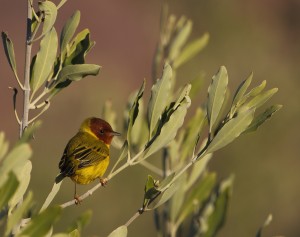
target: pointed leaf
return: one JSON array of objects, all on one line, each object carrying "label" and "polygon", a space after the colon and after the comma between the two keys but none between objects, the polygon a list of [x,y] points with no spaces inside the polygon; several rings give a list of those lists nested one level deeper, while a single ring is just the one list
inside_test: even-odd
[{"label": "pointed leaf", "polygon": [[8,145],[8,141],[5,140],[5,137],[4,132],[0,132],[0,164],[1,162],[1,161],[3,158],[7,153],[9,144]]},{"label": "pointed leaf", "polygon": [[86,55],[95,44],[95,42],[90,40],[90,32],[88,29],[84,29],[84,30],[77,34],[74,39],[69,43],[70,47],[68,51],[68,53],[63,64],[64,64],[64,66],[75,64],[84,64],[85,62],[85,57]]},{"label": "pointed leaf", "polygon": [[[60,189],[61,183],[62,185],[62,180],[57,181],[59,182],[54,182],[51,192],[49,193],[45,201],[40,210],[40,212],[41,212],[47,208],[50,204]],[[60,179],[60,173],[56,178],[56,179]]]},{"label": "pointed leaf", "polygon": [[[11,231],[16,224],[19,223],[24,216],[28,211],[32,203],[32,192],[29,192],[26,197],[25,199],[19,207],[14,210],[12,214],[8,217],[6,230],[5,235],[6,236],[8,236]],[[11,210],[10,211],[11,213]]]},{"label": "pointed leaf", "polygon": [[2,32],[2,38],[4,50],[8,61],[11,68],[16,77],[17,77],[17,72],[15,56],[13,43],[5,32]]},{"label": "pointed leaf", "polygon": [[30,140],[34,138],[34,134],[37,130],[38,129],[39,129],[42,123],[42,122],[43,121],[40,120],[36,121],[27,127],[24,131],[21,138],[18,140],[17,144],[25,143],[30,141]]},{"label": "pointed leaf", "polygon": [[216,195],[212,197],[210,202],[207,205],[204,210],[203,214],[201,216],[201,223],[204,224],[205,228],[200,228],[204,231],[203,236],[206,237],[211,237],[216,236],[216,234],[223,225],[225,220],[228,204],[231,195],[233,182],[233,175],[226,180],[221,183],[218,191]]},{"label": "pointed leaf", "polygon": [[31,161],[28,160],[23,167],[19,167],[16,171],[17,177],[19,181],[19,185],[17,190],[14,194],[14,195],[9,202],[10,209],[16,206],[23,197],[25,193],[26,192],[30,181],[31,175],[32,165]]},{"label": "pointed leaf", "polygon": [[211,142],[207,148],[205,153],[208,154],[220,149],[230,143],[236,138],[244,131],[245,131],[252,121],[254,116],[254,111],[253,109],[249,110],[248,109],[244,109],[244,111],[239,112],[236,117],[235,117],[227,122],[216,135]]},{"label": "pointed leaf", "polygon": [[30,157],[32,153],[32,151],[29,145],[29,144],[24,143],[13,148],[3,161],[1,166],[0,167],[0,186],[2,185],[7,177],[8,173],[11,171],[17,172],[18,168],[23,167],[24,167]]},{"label": "pointed leaf", "polygon": [[152,87],[151,91],[151,95],[148,106],[148,116],[149,130],[150,136],[153,136],[153,132],[161,115],[165,109],[167,105],[171,91],[170,92],[171,87],[172,69],[167,63],[164,67],[163,73],[161,79],[158,80]]},{"label": "pointed leaf", "polygon": [[40,87],[48,78],[52,72],[54,63],[56,59],[57,48],[58,46],[58,41],[57,34],[55,28],[52,28],[45,36],[41,41],[40,45],[40,49],[36,57],[35,62],[33,65],[32,74],[30,82],[33,92],[36,92]]},{"label": "pointed leaf", "polygon": [[52,28],[56,20],[57,14],[57,8],[55,4],[53,2],[49,1],[39,1],[38,4],[39,8],[41,12],[44,12],[44,16],[43,25],[42,35],[37,38],[40,38],[48,33]]},{"label": "pointed leaf", "polygon": [[207,164],[210,160],[212,156],[212,154],[207,154],[195,163],[192,168],[191,172],[189,176],[188,181],[185,188],[186,188],[187,191],[193,185],[194,185],[201,175],[203,175],[204,171],[206,170]]},{"label": "pointed leaf", "polygon": [[153,139],[146,145],[143,157],[145,158],[149,156],[166,145],[175,138],[176,135],[178,130],[182,125],[187,112],[187,110],[190,106],[191,102],[189,97],[185,95],[185,97],[181,103],[176,107],[169,117],[166,123],[164,123],[161,129],[157,135],[153,137]]},{"label": "pointed leaf", "polygon": [[221,66],[217,74],[212,77],[212,81],[209,87],[208,92],[207,113],[208,118],[209,122],[209,132],[211,133],[214,126],[216,122],[224,102],[226,92],[228,83],[228,76],[226,68],[223,66]]},{"label": "pointed leaf", "polygon": [[61,0],[59,4],[57,5],[57,9],[61,8],[67,1],[68,0]]},{"label": "pointed leaf", "polygon": [[[129,146],[130,146],[131,142],[131,137],[133,136],[132,131],[133,127],[138,116],[140,111],[140,100],[142,97],[144,92],[145,86],[145,79],[140,89],[137,93],[136,97],[129,111],[129,117],[127,133],[127,138]],[[140,127],[138,132],[140,133],[141,125],[141,123],[139,123]]]},{"label": "pointed leaf", "polygon": [[272,214],[269,214],[267,218],[263,224],[259,229],[256,235],[256,237],[261,237],[262,235],[262,233],[263,229],[269,225],[270,225],[270,222],[271,224],[273,218]]},{"label": "pointed leaf", "polygon": [[250,125],[249,126],[243,133],[246,133],[255,131],[265,122],[271,118],[274,114],[275,113],[282,108],[282,105],[273,105],[267,109],[262,113],[254,118]]},{"label": "pointed leaf", "polygon": [[254,87],[254,88],[250,90],[250,92],[246,94],[246,96],[247,98],[256,96],[261,93],[266,86],[266,80],[265,80],[263,81],[262,81],[260,85],[256,87]]},{"label": "pointed leaf", "polygon": [[19,184],[18,180],[16,176],[13,172],[9,172],[8,177],[6,181],[0,188],[0,209],[1,211],[3,207],[7,205],[9,201],[13,196],[17,189],[19,185]]},{"label": "pointed leaf", "polygon": [[259,94],[247,103],[246,106],[248,106],[250,108],[257,108],[261,106],[271,98],[278,90],[278,88],[274,88],[269,90],[264,92],[264,93]]},{"label": "pointed leaf", "polygon": [[46,235],[51,228],[53,224],[59,217],[62,211],[62,208],[58,206],[54,206],[48,208],[44,211],[38,215],[33,217],[29,224],[26,226],[18,236],[42,236]]},{"label": "pointed leaf", "polygon": [[210,34],[206,33],[204,35],[193,41],[185,46],[182,51],[179,55],[174,61],[174,65],[173,63],[174,68],[177,68],[190,60],[194,57],[201,51],[205,48],[208,43],[209,39],[209,35]]},{"label": "pointed leaf", "polygon": [[62,30],[60,40],[60,49],[62,53],[68,50],[67,46],[71,40],[79,24],[80,20],[80,11],[77,10],[67,21]]},{"label": "pointed leaf", "polygon": [[126,237],[127,235],[128,229],[127,231],[127,226],[123,225],[124,226],[121,226],[116,229],[107,236],[109,237]]},{"label": "pointed leaf", "polygon": [[238,105],[240,101],[246,92],[252,81],[253,75],[253,73],[251,73],[248,78],[241,83],[238,88],[234,96],[233,100],[232,105]]},{"label": "pointed leaf", "polygon": [[162,192],[163,191],[165,191],[168,187],[172,181],[175,175],[175,172],[174,172],[169,175],[163,180],[162,181],[159,185],[159,187],[157,189]]},{"label": "pointed leaf", "polygon": [[144,190],[145,194],[144,192],[143,208],[146,208],[149,204],[151,202],[157,198],[160,193],[161,192],[157,189],[158,185],[158,181],[153,179],[154,178],[150,175],[148,175],[148,176]]},{"label": "pointed leaf", "polygon": [[[209,196],[215,185],[216,181],[216,173],[207,173],[203,178],[197,186],[195,187],[187,198],[182,208],[180,209],[182,210],[180,214],[176,223],[178,225],[182,223],[195,209],[201,208],[201,207],[204,202]],[[194,208],[197,207],[199,208]]]},{"label": "pointed leaf", "polygon": [[192,21],[181,18],[178,22],[176,27],[177,27],[176,31],[174,35],[171,39],[169,52],[168,59],[171,63],[172,62],[178,57],[183,46],[186,42],[190,35],[192,30]]}]

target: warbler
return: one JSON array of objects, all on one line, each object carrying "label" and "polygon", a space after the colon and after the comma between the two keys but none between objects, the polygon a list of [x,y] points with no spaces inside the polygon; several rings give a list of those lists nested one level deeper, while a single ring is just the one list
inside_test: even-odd
[{"label": "warbler", "polygon": [[100,118],[92,117],[83,121],[78,132],[67,144],[65,148],[61,159],[59,163],[60,175],[64,177],[69,177],[75,182],[75,191],[74,196],[76,203],[80,203],[76,190],[76,184],[87,184],[98,178],[103,186],[107,181],[107,179],[102,178],[109,164],[110,159],[109,152],[111,142],[114,136],[118,136],[121,134],[114,131],[108,122]]}]

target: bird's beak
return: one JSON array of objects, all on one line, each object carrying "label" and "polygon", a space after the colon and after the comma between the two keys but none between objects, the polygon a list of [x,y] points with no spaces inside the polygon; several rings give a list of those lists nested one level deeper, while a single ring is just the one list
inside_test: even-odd
[{"label": "bird's beak", "polygon": [[116,136],[120,136],[122,134],[114,131],[113,131],[109,133],[111,134],[109,135]]}]

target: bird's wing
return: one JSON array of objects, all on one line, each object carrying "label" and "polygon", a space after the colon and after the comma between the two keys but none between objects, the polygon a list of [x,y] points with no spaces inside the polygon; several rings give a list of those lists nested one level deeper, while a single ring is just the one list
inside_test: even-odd
[{"label": "bird's wing", "polygon": [[67,145],[64,151],[63,155],[59,164],[59,168],[61,169],[61,172],[68,176],[72,175],[78,169],[79,169],[97,164],[109,156],[109,149],[104,142],[94,139],[90,139],[87,134],[78,134],[73,137]]}]

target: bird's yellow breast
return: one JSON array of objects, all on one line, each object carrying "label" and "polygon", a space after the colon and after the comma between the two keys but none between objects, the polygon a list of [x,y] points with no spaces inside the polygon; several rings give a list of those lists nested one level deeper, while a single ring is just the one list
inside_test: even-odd
[{"label": "bird's yellow breast", "polygon": [[101,178],[104,174],[109,164],[109,156],[106,156],[108,157],[103,160],[102,160],[97,164],[76,170],[74,175],[70,177],[73,181],[79,184],[87,184],[98,178]]}]

